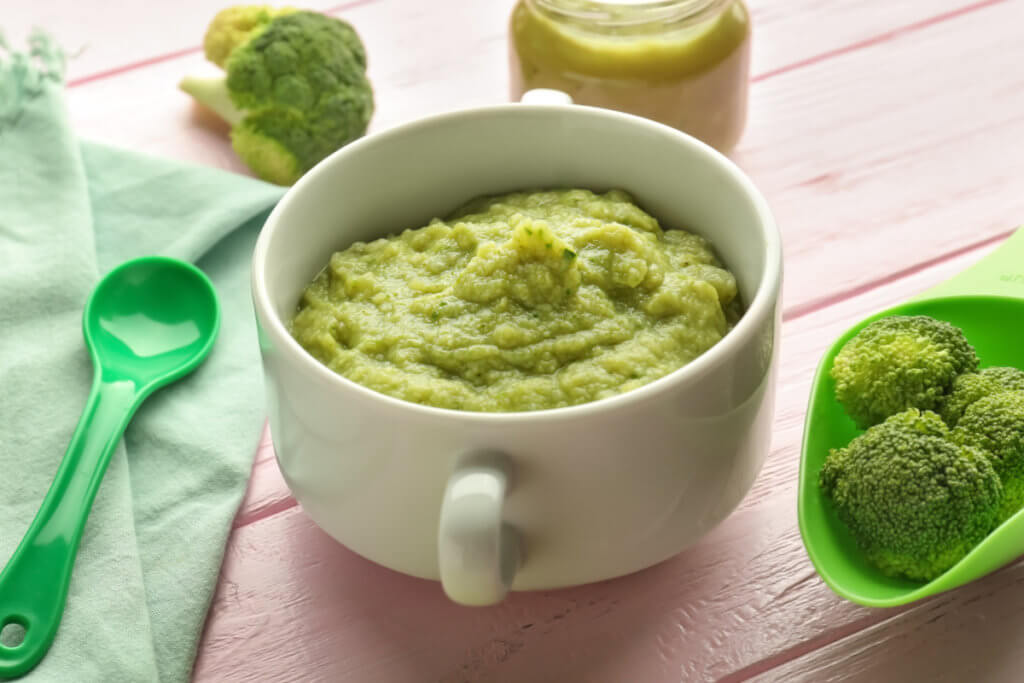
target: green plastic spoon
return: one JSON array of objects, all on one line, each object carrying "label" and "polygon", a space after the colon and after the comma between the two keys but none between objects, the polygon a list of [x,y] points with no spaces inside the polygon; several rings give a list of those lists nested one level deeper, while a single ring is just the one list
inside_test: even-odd
[{"label": "green plastic spoon", "polygon": [[959,326],[975,348],[983,366],[1014,366],[1024,369],[1024,227],[979,263],[908,302],[878,313],[852,327],[835,342],[821,360],[813,384],[807,412],[799,476],[798,519],[805,548],[820,577],[839,595],[858,604],[874,607],[889,607],[905,604],[960,586],[1002,567],[1024,553],[1024,512],[1019,512],[999,526],[959,562],[933,581],[924,583],[885,576],[866,561],[853,540],[822,495],[817,482],[818,474],[829,449],[845,446],[859,431],[834,398],[834,385],[828,374],[835,356],[843,344],[867,324],[884,316],[925,314]]},{"label": "green plastic spoon", "polygon": [[184,376],[199,365],[209,353],[218,332],[220,315],[214,287],[203,273],[188,263],[164,257],[145,257],[123,263],[104,277],[92,293],[83,312],[83,333],[94,365],[94,380],[85,408],[50,488],[34,520],[0,577],[0,630],[12,623],[22,628],[20,644],[0,644],[0,678],[13,678],[27,673],[42,659],[53,641],[62,616],[72,569],[85,522],[113,451],[137,407],[153,391]]}]

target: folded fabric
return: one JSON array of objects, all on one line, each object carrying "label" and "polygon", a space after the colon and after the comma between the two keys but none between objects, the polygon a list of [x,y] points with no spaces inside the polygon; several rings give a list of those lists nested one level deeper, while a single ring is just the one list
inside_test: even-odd
[{"label": "folded fabric", "polygon": [[222,331],[208,360],[188,378],[159,391],[143,404],[114,455],[89,518],[73,574],[64,619],[49,653],[26,681],[131,682],[187,680],[220,567],[226,537],[244,491],[262,422],[262,380],[248,285],[250,255],[258,229],[283,188],[230,173],[153,158],[78,140],[69,126],[63,103],[61,54],[44,36],[34,35],[27,55],[7,52],[0,42],[0,566],[7,561],[37,510],[66,447],[89,390],[92,369],[81,335],[82,305],[100,276],[122,261],[145,254],[163,254],[196,262],[214,281],[222,308]]}]

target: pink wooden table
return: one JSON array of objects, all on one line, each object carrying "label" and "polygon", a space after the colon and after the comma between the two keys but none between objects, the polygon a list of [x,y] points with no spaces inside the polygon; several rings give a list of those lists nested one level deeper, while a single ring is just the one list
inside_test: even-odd
[{"label": "pink wooden table", "polygon": [[[817,577],[803,552],[796,525],[795,483],[800,434],[811,373],[823,350],[850,322],[920,291],[978,260],[1024,219],[1024,1],[1018,0],[750,0],[756,28],[750,125],[734,159],[750,173],[772,203],[785,239],[786,276],[779,403],[772,452],[752,492],[737,511],[703,541],[666,563],[635,575],[582,588],[514,596],[499,608],[463,610],[446,602],[437,584],[405,577],[368,563],[331,540],[302,513],[282,481],[267,440],[257,453],[248,492],[237,518],[195,669],[196,681],[455,681],[564,682],[587,681],[1011,681],[1024,679],[1024,565],[1018,564],[958,590],[901,610],[866,610],[837,599]],[[149,3],[64,0],[10,1],[0,19],[10,38],[19,39],[30,24],[44,25],[79,55],[70,62],[69,112],[81,135],[163,155],[240,170],[224,138],[200,122],[175,84],[183,73],[208,70],[197,47],[209,18],[224,0]],[[355,24],[367,43],[378,108],[372,129],[379,130],[426,114],[506,100],[505,21],[512,0],[352,0],[342,5],[308,1]]]}]

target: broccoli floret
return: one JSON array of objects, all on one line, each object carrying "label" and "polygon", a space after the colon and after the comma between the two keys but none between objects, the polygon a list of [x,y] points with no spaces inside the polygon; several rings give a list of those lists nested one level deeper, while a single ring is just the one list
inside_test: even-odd
[{"label": "broccoli floret", "polygon": [[835,357],[830,374],[835,382],[836,398],[859,427],[864,428],[880,423],[889,416],[910,408],[937,410],[958,375],[975,370],[979,360],[961,330],[948,323],[926,316],[890,316],[872,322],[847,342]]},{"label": "broccoli floret", "polygon": [[955,427],[967,408],[977,401],[989,395],[1005,391],[1015,390],[1024,391],[1024,371],[1011,367],[989,367],[974,373],[969,373],[958,376],[954,382],[952,390],[943,403],[940,414],[950,427]]},{"label": "broccoli floret", "polygon": [[315,12],[261,7],[235,7],[220,12],[211,23],[204,43],[207,58],[225,68],[225,77],[209,79],[186,77],[179,87],[232,124],[231,137],[234,150],[256,175],[271,182],[288,186],[326,156],[365,133],[374,109],[372,88],[366,76],[366,52],[360,38],[347,22]]},{"label": "broccoli floret", "polygon": [[258,31],[266,27],[275,17],[297,11],[294,7],[277,8],[266,6],[237,6],[223,9],[215,16],[207,30],[204,40],[204,52],[207,59],[223,69],[228,57],[235,48],[246,42]]},{"label": "broccoli floret", "polygon": [[869,561],[887,575],[929,581],[950,568],[994,528],[1002,499],[1002,485],[988,457],[980,449],[952,442],[948,428],[936,413],[912,409],[892,416],[854,439],[845,449],[832,449],[819,474],[819,484]]},{"label": "broccoli floret", "polygon": [[1010,517],[1024,506],[1024,391],[1006,391],[981,398],[966,409],[953,433],[955,442],[981,449],[986,452],[1002,482],[1004,489],[1004,501],[1000,511],[1000,521]]}]

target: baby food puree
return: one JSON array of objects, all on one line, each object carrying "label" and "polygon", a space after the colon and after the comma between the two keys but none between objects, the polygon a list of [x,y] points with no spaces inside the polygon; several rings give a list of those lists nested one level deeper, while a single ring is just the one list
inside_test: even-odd
[{"label": "baby food puree", "polygon": [[518,100],[528,89],[549,88],[568,92],[575,102],[637,114],[678,128],[727,153],[735,145],[742,133],[746,121],[751,28],[749,14],[742,0],[609,0],[518,0],[510,20],[510,82],[512,99]]},{"label": "baby food puree", "polygon": [[576,189],[516,193],[475,199],[444,220],[434,219],[426,226],[338,251],[305,291],[289,329],[298,342],[328,368],[364,386],[404,400],[444,408],[474,411],[527,411],[575,405],[629,391],[672,372],[706,351],[726,334],[741,313],[735,278],[718,261],[709,242],[684,230],[664,230],[624,192],[615,190],[600,194]]}]

